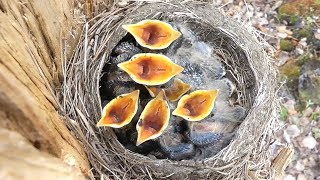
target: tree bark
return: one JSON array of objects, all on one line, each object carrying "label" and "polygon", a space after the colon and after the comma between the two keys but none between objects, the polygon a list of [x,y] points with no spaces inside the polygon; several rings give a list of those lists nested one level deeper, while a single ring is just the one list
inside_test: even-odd
[{"label": "tree bark", "polygon": [[68,59],[78,40],[78,34],[81,26],[75,24],[74,17],[72,13],[74,9],[72,0],[66,0],[62,1],[58,0],[14,0],[0,0],[0,127],[15,131],[22,135],[26,138],[38,149],[49,153],[61,159],[68,164],[79,169],[86,175],[89,171],[89,164],[85,153],[82,146],[66,127],[63,120],[58,112],[59,108],[59,104],[55,96],[55,89],[59,87],[62,79],[62,65],[63,59]]},{"label": "tree bark", "polygon": [[71,179],[80,180],[85,178],[79,170],[64,163],[60,159],[56,158],[51,155],[47,153],[41,152],[32,146],[28,140],[23,137],[19,134],[15,132],[4,129],[0,129],[0,142],[1,140],[0,149],[0,169],[1,179],[46,179],[50,180],[59,179]]}]

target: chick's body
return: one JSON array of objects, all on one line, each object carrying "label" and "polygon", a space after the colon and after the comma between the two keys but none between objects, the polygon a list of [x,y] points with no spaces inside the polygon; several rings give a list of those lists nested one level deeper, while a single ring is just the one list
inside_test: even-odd
[{"label": "chick's body", "polygon": [[170,123],[168,127],[164,132],[158,139],[158,141],[162,151],[166,154],[168,158],[175,160],[187,159],[195,155],[195,150],[194,145],[190,142],[186,141],[186,139],[183,134],[183,128],[181,124],[183,122],[176,117],[172,116],[171,115],[169,124]]},{"label": "chick's body", "polygon": [[234,134],[236,128],[239,124],[243,118],[245,114],[245,109],[240,106],[231,106],[229,102],[229,98],[232,94],[234,90],[234,86],[230,80],[223,78],[224,79],[214,81],[206,85],[211,87],[209,88],[214,88],[219,89],[219,94],[215,101],[215,107],[211,115],[201,121],[195,122],[188,122],[189,131],[188,132],[188,136],[191,142],[197,146],[197,152],[196,159],[201,159],[210,157],[214,155],[224,148],[230,141]]},{"label": "chick's body", "polygon": [[176,77],[193,86],[191,90],[206,89],[204,90],[213,89],[219,89],[218,95],[215,101],[215,105],[211,115],[203,120],[195,122],[188,122],[188,132],[187,134],[190,141],[196,146],[197,152],[196,158],[207,158],[219,152],[225,145],[229,143],[234,133],[234,130],[245,115],[245,109],[240,106],[231,106],[229,100],[235,88],[232,82],[228,78],[223,78],[226,73],[225,69],[219,58],[213,54],[213,46],[205,42],[198,40],[195,34],[186,27],[182,25],[178,26],[183,35],[182,38],[172,44],[167,51],[167,55],[172,58],[174,62],[184,67],[184,71]]},{"label": "chick's body", "polygon": [[121,43],[115,47],[110,58],[110,63],[106,71],[108,72],[102,78],[101,82],[102,82],[100,90],[101,94],[106,94],[109,96],[107,97],[101,97],[108,99],[113,98],[122,94],[130,92],[135,90],[138,89],[143,91],[145,89],[139,84],[135,83],[129,75],[125,72],[119,69],[117,65],[118,64],[126,61],[136,54],[141,53],[142,51],[132,43],[127,42],[123,42]]},{"label": "chick's body", "polygon": [[220,62],[218,57],[214,55],[213,51],[213,47],[209,44],[205,42],[198,40],[194,33],[189,30],[186,26],[180,25],[182,26],[178,26],[180,31],[182,32],[183,36],[171,45],[165,54],[169,57],[176,63],[184,67],[184,71],[180,74],[176,76],[194,88],[200,89],[206,86],[207,83],[213,80],[222,78],[225,74],[225,69],[222,63]]}]

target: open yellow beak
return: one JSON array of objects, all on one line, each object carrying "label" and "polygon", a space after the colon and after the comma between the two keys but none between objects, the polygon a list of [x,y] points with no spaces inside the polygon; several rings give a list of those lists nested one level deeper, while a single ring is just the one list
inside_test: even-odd
[{"label": "open yellow beak", "polygon": [[172,62],[169,58],[165,56],[160,54],[148,53],[142,53],[134,56],[128,61],[118,64],[118,67],[129,74],[132,79],[136,82],[140,84],[149,85],[159,85],[163,84],[167,82],[174,76],[182,72],[184,68]]},{"label": "open yellow beak", "polygon": [[133,35],[133,36],[140,45],[149,49],[162,49],[166,48],[175,40],[181,36],[181,33],[173,29],[171,25],[167,23],[157,20],[144,20],[134,24],[129,24],[121,26],[131,34]]},{"label": "open yellow beak", "polygon": [[165,95],[163,89],[157,96],[157,97],[153,99],[149,102],[148,103],[142,113],[136,126],[136,127],[138,134],[136,145],[138,146],[139,145],[146,141],[159,137],[168,126],[169,122],[170,114],[170,110],[168,105],[165,99]]},{"label": "open yellow beak", "polygon": [[130,123],[135,115],[138,109],[139,94],[139,90],[136,90],[132,92],[127,94],[123,94],[110,101],[104,108],[102,113],[102,117],[101,118],[97,124],[97,126],[104,126],[116,128],[120,128]]},{"label": "open yellow beak", "polygon": [[[166,96],[169,101],[174,102],[178,100],[179,100],[179,98],[191,89],[191,85],[185,83],[181,80],[177,78],[175,78],[173,83],[168,87],[164,88]],[[154,97],[161,91],[161,87],[153,86],[146,86],[146,88],[151,96]]]},{"label": "open yellow beak", "polygon": [[211,112],[214,106],[214,103],[219,91],[218,89],[213,89],[215,90],[198,90],[191,93],[187,95],[184,95],[179,101],[177,107],[173,112],[172,114],[178,116],[179,116],[189,121],[198,121],[202,120],[208,116]]}]

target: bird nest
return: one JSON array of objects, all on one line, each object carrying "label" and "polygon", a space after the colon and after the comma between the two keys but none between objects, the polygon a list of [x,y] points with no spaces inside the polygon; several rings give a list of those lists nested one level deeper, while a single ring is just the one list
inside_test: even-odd
[{"label": "bird nest", "polygon": [[[273,133],[276,126],[276,118],[278,103],[276,96],[276,74],[269,61],[268,57],[261,44],[254,34],[237,22],[225,16],[218,10],[200,4],[189,2],[187,4],[158,2],[160,3],[134,3],[124,8],[117,8],[109,12],[103,13],[85,25],[80,41],[74,52],[72,59],[65,64],[64,83],[61,92],[61,103],[67,118],[66,123],[85,147],[92,167],[93,174],[97,177],[107,177],[111,179],[150,179],[154,178],[191,179],[209,179],[222,178],[227,179],[244,178],[249,171],[253,172],[259,177],[270,179],[273,175],[270,169],[270,144],[273,140]],[[138,22],[145,19],[156,19],[176,22],[187,23],[192,31],[204,41],[209,42],[214,46],[214,51],[224,63],[227,71],[226,77],[232,80],[237,90],[233,98],[240,105],[248,109],[245,119],[238,128],[230,144],[213,157],[200,160],[186,160],[176,161],[165,159],[156,159],[127,150],[118,140],[112,128],[99,128],[95,125],[101,117],[102,106],[99,92],[99,82],[102,75],[103,67],[108,64],[109,56],[114,48],[127,33],[120,25]]]}]

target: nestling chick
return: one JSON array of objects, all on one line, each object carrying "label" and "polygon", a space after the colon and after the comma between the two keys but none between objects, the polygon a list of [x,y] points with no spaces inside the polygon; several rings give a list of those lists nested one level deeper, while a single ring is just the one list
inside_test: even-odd
[{"label": "nestling chick", "polygon": [[117,64],[120,63],[124,62],[128,60],[133,56],[139,53],[142,53],[142,50],[135,46],[134,45],[133,43],[127,42],[123,42],[121,43],[115,47],[112,53],[114,55],[111,58],[111,63]]},{"label": "nestling chick", "polygon": [[224,78],[224,79],[213,81],[207,85],[207,87],[214,88],[219,88],[219,93],[215,101],[215,107],[211,114],[205,119],[201,121],[197,122],[188,122],[189,129],[188,134],[189,139],[197,146],[197,153],[196,157],[201,159],[210,157],[214,155],[224,148],[230,141],[233,136],[235,129],[244,117],[245,115],[245,109],[240,106],[230,106],[229,99],[233,92],[235,87],[230,80]]},{"label": "nestling chick", "polygon": [[110,101],[103,109],[101,118],[97,124],[97,126],[104,126],[116,128],[120,128],[130,123],[135,115],[138,109],[139,95],[139,90],[136,90],[129,93],[123,94]]},{"label": "nestling chick", "polygon": [[138,135],[136,145],[138,146],[143,143],[149,140],[154,139],[155,139],[160,136],[167,127],[168,127],[170,115],[170,109],[168,104],[166,100],[165,99],[165,94],[163,90],[155,97],[155,98],[148,102],[148,103],[142,112],[138,121],[136,125],[136,129],[138,133]]},{"label": "nestling chick", "polygon": [[110,99],[120,95],[126,93],[130,92],[136,89],[138,89],[142,90],[143,88],[135,83],[130,77],[128,74],[120,70],[117,66],[117,64],[128,60],[133,56],[141,52],[142,51],[131,43],[127,42],[122,42],[114,48],[112,53],[111,60],[110,64],[106,67],[107,74],[103,75],[100,82],[100,94],[105,95],[109,95],[106,97],[102,96],[101,98],[110,100]]},{"label": "nestling chick", "polygon": [[166,154],[169,159],[178,160],[184,159],[188,159],[195,155],[195,151],[194,146],[191,142],[187,142],[185,138],[186,137],[183,137],[181,124],[181,119],[177,118],[178,117],[171,116],[170,118],[169,125],[165,131],[159,136],[158,141],[162,151]]},{"label": "nestling chick", "polygon": [[179,39],[170,46],[165,54],[172,59],[178,64],[184,67],[184,71],[176,77],[189,84],[199,89],[203,89],[203,86],[210,81],[222,78],[225,74],[225,69],[223,65],[219,60],[219,58],[213,55],[213,47],[207,43],[198,40],[194,34],[184,26],[178,26],[183,35],[182,38]]},{"label": "nestling chick", "polygon": [[177,78],[173,78],[168,82],[162,85],[156,86],[146,86],[146,88],[151,96],[154,97],[163,89],[165,92],[167,98],[170,102],[174,102],[179,100],[182,95],[183,95],[191,89],[191,85],[185,83],[181,80]]},{"label": "nestling chick", "polygon": [[118,64],[118,67],[122,70],[128,73],[133,80],[137,83],[145,85],[159,85],[163,84],[167,82],[174,76],[178,74],[183,71],[183,67],[180,66],[174,63],[167,57],[163,55],[154,53],[141,53],[135,55],[128,61]]},{"label": "nestling chick", "polygon": [[167,47],[174,41],[178,38],[179,38],[181,34],[180,32],[175,30],[171,25],[165,22],[157,20],[151,20],[147,19],[139,22],[135,24],[131,24],[123,25],[122,27],[130,33],[141,46],[149,49],[156,50],[163,49]]},{"label": "nestling chick", "polygon": [[246,111],[246,109],[240,106],[231,106],[229,100],[235,89],[235,87],[232,82],[228,79],[224,78],[220,80],[213,81],[207,84],[208,87],[213,88],[219,88],[219,93],[220,93],[216,99],[215,104],[215,110],[213,117],[216,120],[223,121],[227,121],[238,122],[242,121],[245,115]]}]

